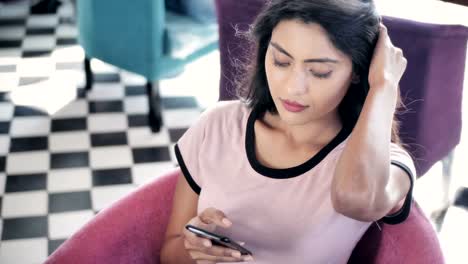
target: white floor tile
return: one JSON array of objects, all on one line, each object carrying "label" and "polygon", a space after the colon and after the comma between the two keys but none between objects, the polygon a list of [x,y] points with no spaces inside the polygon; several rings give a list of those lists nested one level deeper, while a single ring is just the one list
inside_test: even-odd
[{"label": "white floor tile", "polygon": [[92,114],[88,116],[88,130],[91,132],[110,132],[126,130],[128,126],[127,116],[124,114]]},{"label": "white floor tile", "polygon": [[12,120],[11,125],[10,131],[10,135],[17,137],[28,136],[39,136],[48,135],[50,131],[51,122],[49,117],[40,117],[34,116],[36,117],[18,117]]},{"label": "white floor tile", "polygon": [[200,115],[200,110],[196,109],[178,109],[176,110],[168,110],[164,112],[163,113],[163,118],[168,128],[185,128],[189,127],[196,121],[197,121]]},{"label": "white floor tile", "polygon": [[90,162],[91,160],[91,167],[94,169],[119,168],[120,167],[130,167],[133,163],[132,153],[130,148],[126,146],[122,147],[100,147],[91,149]]},{"label": "white floor tile", "polygon": [[129,129],[127,133],[130,146],[135,147],[158,146],[166,146],[170,141],[169,134],[167,130],[163,128],[159,133],[154,133],[147,127],[142,127],[140,128],[133,128]]},{"label": "white floor tile", "polygon": [[[49,169],[50,165],[50,157],[48,151],[30,151],[32,152],[18,153],[13,153],[8,155],[7,161],[7,165],[6,172],[9,174],[23,174],[32,173],[45,172]],[[27,164],[27,166],[24,165]]]},{"label": "white floor tile", "polygon": [[126,113],[131,114],[147,114],[149,110],[148,102],[148,98],[145,96],[133,96],[131,97],[125,98],[124,103],[124,108]]},{"label": "white floor tile", "polygon": [[56,37],[53,35],[28,35],[23,39],[22,46],[23,50],[28,51],[37,51],[35,50],[43,51],[43,50],[47,51],[51,51],[55,48],[56,44]]},{"label": "white floor tile", "polygon": [[4,102],[6,103],[1,103],[0,101],[0,121],[10,121],[13,116],[14,109],[14,105],[10,103]]},{"label": "white floor tile", "polygon": [[[19,83],[19,75],[16,73],[0,73],[0,83],[2,84],[0,87],[0,92],[8,92],[18,87]],[[0,55],[1,57],[1,53]]]},{"label": "white floor tile", "polygon": [[439,235],[440,240],[446,259],[446,263],[455,264],[461,264],[466,263],[467,258],[466,253],[466,246],[468,243],[468,211],[461,208],[455,207],[450,207],[444,220],[444,224]]},{"label": "white floor tile", "polygon": [[69,103],[62,108],[53,115],[55,118],[66,118],[71,117],[69,118],[78,117],[83,117],[87,115],[89,110],[89,106],[87,101],[82,99],[78,99],[80,100],[75,100]]},{"label": "white floor tile", "polygon": [[123,85],[120,83],[94,83],[92,89],[88,93],[88,99],[91,100],[95,101],[104,100],[120,100],[124,98],[125,91]]},{"label": "white floor tile", "polygon": [[49,139],[49,149],[53,152],[70,152],[83,150],[85,151],[90,148],[90,137],[88,132],[66,132],[62,133],[54,133],[50,134]]},{"label": "white floor tile", "polygon": [[78,211],[62,213],[54,213],[49,215],[49,239],[66,239],[70,237],[77,231],[93,218],[94,212],[90,210],[84,211]]},{"label": "white floor tile", "polygon": [[91,68],[94,74],[95,73],[115,73],[119,72],[119,69],[117,67],[102,61],[98,59],[93,58],[91,61]]},{"label": "white floor tile", "polygon": [[133,181],[137,186],[140,186],[148,183],[162,175],[174,169],[175,165],[171,162],[154,162],[156,163],[142,164],[138,164],[132,167],[132,171]]},{"label": "white floor tile", "polygon": [[19,40],[24,38],[26,30],[24,26],[12,26],[8,27],[0,27],[0,39],[5,40]]},{"label": "white floor tile", "polygon": [[0,9],[0,18],[4,19],[21,18],[26,18],[27,15],[29,15],[29,1],[25,1],[24,0],[20,1],[16,1],[15,3],[6,4],[3,4]]},{"label": "white floor tile", "polygon": [[136,186],[134,185],[120,185],[116,186],[96,187],[91,192],[93,206],[93,210],[97,211],[106,208],[118,200],[122,198],[127,195],[134,190],[135,190]]},{"label": "white floor tile", "polygon": [[[33,191],[29,192],[8,193],[3,196],[2,217],[4,218],[8,218],[25,217],[47,215],[48,211],[48,196],[46,191]],[[8,176],[11,177],[22,177],[20,176]]]},{"label": "white floor tile", "polygon": [[28,28],[55,28],[58,24],[58,18],[59,17],[54,14],[52,15],[30,15],[27,20],[27,24],[26,22]]},{"label": "white floor tile", "polygon": [[50,58],[46,56],[47,57],[26,58],[22,59],[20,63],[18,63],[17,70],[20,77],[48,77],[52,75],[55,71],[55,64]]},{"label": "white floor tile", "polygon": [[53,170],[48,173],[47,187],[48,191],[52,193],[61,192],[65,192],[85,190],[89,190],[92,186],[92,179],[91,170],[87,168],[83,169],[69,169]]},{"label": "white floor tile", "polygon": [[0,156],[6,156],[9,152],[10,141],[10,137],[8,136],[4,136],[0,135]]},{"label": "white floor tile", "polygon": [[[0,195],[3,195],[5,191],[6,177],[5,173],[0,173]],[[1,233],[1,228],[0,230],[0,235]]]},{"label": "white floor tile", "polygon": [[42,263],[46,260],[48,253],[48,242],[47,238],[35,238],[33,239],[22,239],[14,240],[2,241],[0,249],[0,263],[5,264],[37,264]]},{"label": "white floor tile", "polygon": [[62,24],[58,26],[56,30],[56,36],[59,38],[75,38],[78,36],[78,32],[76,27],[72,25],[68,24]]},{"label": "white floor tile", "polygon": [[80,62],[84,63],[84,58],[85,56],[83,48],[79,46],[71,46],[67,47],[63,47],[57,48],[52,52],[51,56],[54,62]]}]

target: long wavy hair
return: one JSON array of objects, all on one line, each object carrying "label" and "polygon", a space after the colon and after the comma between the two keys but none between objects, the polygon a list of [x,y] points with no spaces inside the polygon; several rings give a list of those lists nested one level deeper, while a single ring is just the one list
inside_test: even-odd
[{"label": "long wavy hair", "polygon": [[[352,59],[352,71],[359,76],[359,83],[351,83],[347,92],[338,107],[338,111],[342,124],[352,129],[355,125],[361,112],[369,90],[368,75],[374,49],[378,39],[381,16],[377,13],[373,0],[269,0],[247,32],[236,32],[248,39],[252,49],[248,54],[249,60],[241,66],[243,73],[239,75],[236,84],[237,96],[251,107],[264,109],[273,113],[277,113],[268,85],[265,69],[265,57],[274,28],[283,20],[290,20],[297,19],[305,23],[316,23],[323,27],[332,45]],[[403,147],[399,135],[399,123],[395,114],[392,125],[391,141]],[[403,106],[400,96],[398,94],[397,103],[397,108]]]}]

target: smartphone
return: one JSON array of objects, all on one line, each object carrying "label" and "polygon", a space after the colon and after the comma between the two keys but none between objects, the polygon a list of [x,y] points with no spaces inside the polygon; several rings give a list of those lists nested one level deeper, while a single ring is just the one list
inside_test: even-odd
[{"label": "smartphone", "polygon": [[195,234],[201,237],[203,237],[211,240],[212,244],[215,245],[222,246],[236,250],[238,250],[241,254],[242,255],[251,255],[253,256],[251,252],[237,243],[231,239],[227,237],[219,235],[197,227],[190,225],[186,225],[186,229]]}]

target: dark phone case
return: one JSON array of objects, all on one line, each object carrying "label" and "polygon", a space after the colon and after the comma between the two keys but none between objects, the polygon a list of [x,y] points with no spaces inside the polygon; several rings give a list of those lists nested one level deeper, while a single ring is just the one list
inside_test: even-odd
[{"label": "dark phone case", "polygon": [[186,229],[195,234],[202,237],[210,239],[214,246],[215,245],[222,246],[230,248],[236,250],[240,251],[241,255],[251,255],[253,256],[251,252],[237,243],[235,242],[231,239],[227,237],[219,235],[197,227],[190,225],[186,225]]}]

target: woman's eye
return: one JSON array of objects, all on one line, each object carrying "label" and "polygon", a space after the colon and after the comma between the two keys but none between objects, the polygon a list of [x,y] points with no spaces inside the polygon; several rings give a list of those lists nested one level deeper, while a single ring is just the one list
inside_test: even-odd
[{"label": "woman's eye", "polygon": [[315,73],[312,71],[310,71],[314,76],[320,79],[324,79],[329,77],[330,76],[332,72],[331,71],[327,73],[322,74],[320,73]]},{"label": "woman's eye", "polygon": [[277,61],[278,60],[274,60],[274,65],[280,67],[286,67],[290,65],[290,63],[285,62],[285,63]]}]

